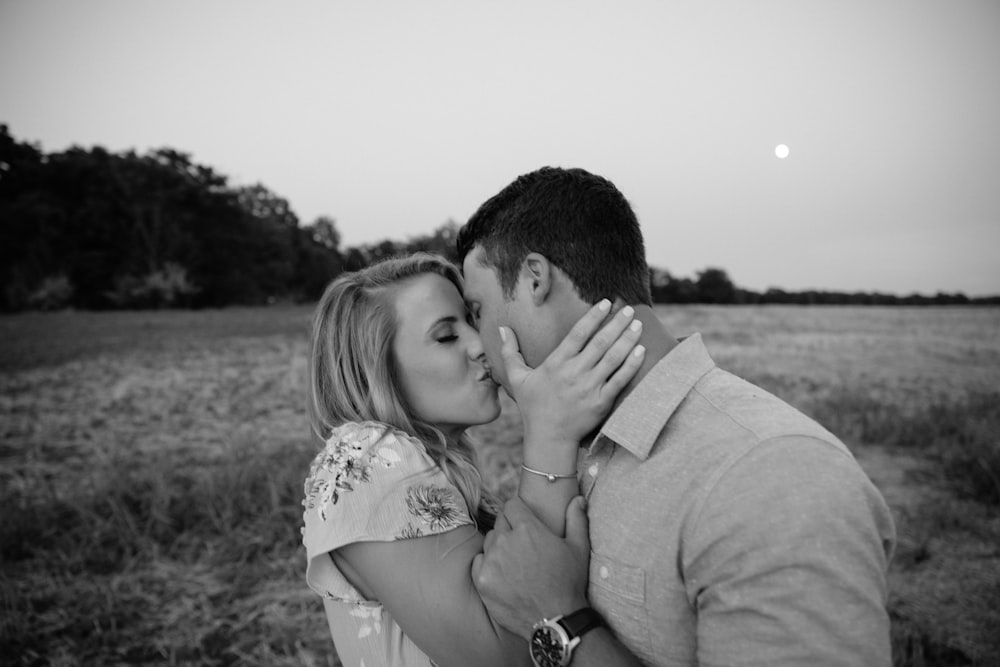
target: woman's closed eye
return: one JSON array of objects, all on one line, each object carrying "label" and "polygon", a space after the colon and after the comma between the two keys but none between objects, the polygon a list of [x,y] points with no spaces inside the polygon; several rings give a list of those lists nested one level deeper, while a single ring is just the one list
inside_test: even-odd
[{"label": "woman's closed eye", "polygon": [[452,317],[439,321],[438,326],[435,327],[432,333],[433,338],[437,343],[444,344],[449,344],[458,340],[459,335],[457,319]]}]

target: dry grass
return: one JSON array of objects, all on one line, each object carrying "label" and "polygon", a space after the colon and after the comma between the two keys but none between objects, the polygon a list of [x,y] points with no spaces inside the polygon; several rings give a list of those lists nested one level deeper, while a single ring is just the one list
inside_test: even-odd
[{"label": "dry grass", "polygon": [[[5,520],[0,528],[0,654],[11,664],[172,664],[337,665],[319,602],[305,587],[298,529],[302,477],[314,449],[302,411],[307,308],[278,308],[179,313],[68,313],[0,318],[0,333],[7,343],[0,353],[1,491]],[[816,416],[843,435],[892,505],[901,543],[891,575],[895,654],[899,666],[986,664],[999,647],[990,629],[1000,625],[1000,528],[990,494],[997,442],[996,387],[1000,386],[1000,309],[711,308],[685,307],[663,311],[663,318],[678,336],[701,330],[718,363],[764,386]],[[505,496],[514,490],[521,437],[515,410],[508,404],[500,421],[477,430],[487,483]],[[969,474],[979,459],[986,474]]]}]

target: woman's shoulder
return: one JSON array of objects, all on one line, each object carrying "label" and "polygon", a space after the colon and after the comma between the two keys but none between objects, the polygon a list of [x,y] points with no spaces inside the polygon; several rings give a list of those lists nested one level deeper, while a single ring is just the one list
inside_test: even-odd
[{"label": "woman's shoulder", "polygon": [[306,506],[336,504],[345,493],[366,489],[371,491],[398,482],[400,478],[417,473],[429,471],[436,466],[421,442],[416,438],[385,423],[365,421],[361,422],[347,422],[334,428],[313,461],[305,481]]},{"label": "woman's shoulder", "polygon": [[399,461],[402,455],[417,455],[421,458],[427,455],[426,447],[418,438],[386,423],[373,421],[351,421],[333,428],[313,462],[314,469],[324,463],[336,462],[342,464],[355,459],[366,457],[377,457],[388,458],[386,462]]},{"label": "woman's shoulder", "polygon": [[347,421],[332,429],[326,443],[349,440],[364,445],[372,445],[386,441],[390,444],[400,441],[419,446],[423,450],[423,445],[417,437],[385,422],[371,421]]},{"label": "woman's shoulder", "polygon": [[354,541],[365,540],[385,541],[432,534],[471,522],[460,492],[449,480],[418,439],[380,422],[352,422],[333,429],[321,452],[314,460],[304,485],[303,539],[310,554],[324,553]]}]

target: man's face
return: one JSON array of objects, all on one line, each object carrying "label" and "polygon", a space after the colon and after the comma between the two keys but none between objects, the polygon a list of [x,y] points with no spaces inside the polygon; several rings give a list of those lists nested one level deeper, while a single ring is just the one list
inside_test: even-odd
[{"label": "man's face", "polygon": [[530,292],[530,280],[523,277],[519,278],[511,299],[505,300],[497,274],[494,269],[482,265],[479,260],[483,252],[482,247],[477,247],[464,259],[463,266],[465,286],[464,298],[474,318],[482,340],[483,347],[495,379],[510,392],[502,357],[498,326],[506,326],[515,333],[521,355],[528,366],[534,368],[541,364],[562,339],[569,329],[561,324],[564,317],[559,306],[553,305],[552,301],[534,302]]},{"label": "man's face", "polygon": [[473,251],[467,254],[463,262],[464,288],[463,297],[473,317],[480,334],[482,345],[494,378],[505,388],[509,386],[500,352],[501,348],[498,327],[502,325],[515,328],[511,323],[510,312],[513,303],[505,300],[497,275],[493,269],[479,263],[483,249],[477,246]]}]

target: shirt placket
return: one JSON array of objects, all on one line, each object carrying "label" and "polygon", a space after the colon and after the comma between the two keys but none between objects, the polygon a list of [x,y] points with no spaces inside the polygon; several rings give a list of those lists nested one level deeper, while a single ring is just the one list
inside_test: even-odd
[{"label": "shirt placket", "polygon": [[608,462],[613,451],[612,443],[603,438],[593,444],[583,459],[580,472],[581,488],[582,495],[589,501],[601,472]]}]

